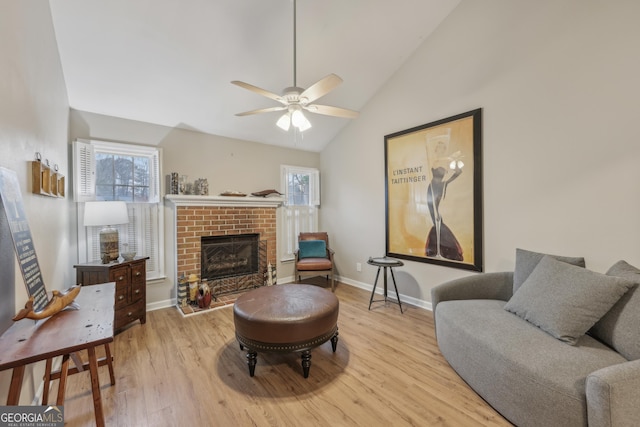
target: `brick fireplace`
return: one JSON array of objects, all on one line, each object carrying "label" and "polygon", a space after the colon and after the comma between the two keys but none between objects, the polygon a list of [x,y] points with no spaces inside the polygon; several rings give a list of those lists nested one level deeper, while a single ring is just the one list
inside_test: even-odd
[{"label": "brick fireplace", "polygon": [[265,266],[269,263],[275,267],[277,260],[276,252],[277,244],[276,221],[276,209],[283,201],[278,198],[242,197],[169,195],[165,197],[174,207],[175,231],[176,272],[178,277],[194,274],[201,277],[201,242],[203,237],[212,236],[226,236],[252,234],[257,234],[266,254]]}]

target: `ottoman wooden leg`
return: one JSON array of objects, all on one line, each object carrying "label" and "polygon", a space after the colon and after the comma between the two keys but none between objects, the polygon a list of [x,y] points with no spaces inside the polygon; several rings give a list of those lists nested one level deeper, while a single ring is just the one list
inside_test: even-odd
[{"label": "ottoman wooden leg", "polygon": [[336,331],[335,335],[331,338],[332,350],[335,354],[337,348],[338,338],[338,332]]},{"label": "ottoman wooden leg", "polygon": [[302,362],[303,372],[304,378],[308,378],[311,364],[311,355],[309,350],[305,350],[307,351],[302,352]]},{"label": "ottoman wooden leg", "polygon": [[255,372],[255,368],[257,361],[257,352],[253,351],[248,351],[247,354],[247,362],[249,369],[250,376],[253,377]]}]

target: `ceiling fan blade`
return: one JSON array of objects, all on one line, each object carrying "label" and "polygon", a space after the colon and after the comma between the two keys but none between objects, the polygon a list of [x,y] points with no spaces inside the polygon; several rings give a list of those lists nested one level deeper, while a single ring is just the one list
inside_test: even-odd
[{"label": "ceiling fan blade", "polygon": [[272,107],[259,109],[235,114],[237,116],[244,116],[256,114],[266,113],[280,111],[286,110],[288,108],[285,106],[280,106],[276,107]]},{"label": "ceiling fan blade", "polygon": [[359,117],[359,112],[342,108],[324,105],[318,105],[314,104],[303,107],[310,112],[324,115],[340,117],[353,119]]},{"label": "ceiling fan blade", "polygon": [[325,95],[341,84],[343,80],[335,74],[330,74],[317,82],[305,90],[300,94],[301,103],[306,104],[310,103],[319,98]]},{"label": "ceiling fan blade", "polygon": [[240,87],[244,88],[253,92],[274,100],[286,105],[286,101],[279,95],[253,85],[240,81],[232,81],[231,83]]}]

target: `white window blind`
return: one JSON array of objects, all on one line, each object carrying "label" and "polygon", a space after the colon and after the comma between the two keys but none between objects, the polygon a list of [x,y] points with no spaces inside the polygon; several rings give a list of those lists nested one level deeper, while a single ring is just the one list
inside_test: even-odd
[{"label": "white window blind", "polygon": [[282,225],[279,236],[280,250],[283,261],[292,260],[298,245],[297,241],[299,233],[318,231],[318,208],[320,204],[319,173],[318,169],[284,165],[281,168],[281,178],[285,201],[284,205],[281,211],[281,219]]}]

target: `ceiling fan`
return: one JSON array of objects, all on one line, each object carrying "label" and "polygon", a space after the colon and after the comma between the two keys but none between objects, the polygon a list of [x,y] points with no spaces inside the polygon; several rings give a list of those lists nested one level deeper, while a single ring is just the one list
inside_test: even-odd
[{"label": "ceiling fan", "polygon": [[314,101],[327,94],[338,86],[343,80],[335,74],[330,74],[312,85],[306,89],[297,87],[296,72],[296,0],[293,0],[293,86],[285,88],[280,95],[241,81],[232,81],[231,83],[281,103],[280,106],[259,109],[235,114],[238,116],[244,116],[271,112],[286,111],[276,123],[281,129],[288,131],[291,125],[303,132],[311,127],[311,123],[304,115],[303,110],[324,115],[346,118],[356,118],[360,114],[355,111],[332,106],[313,104]]}]

